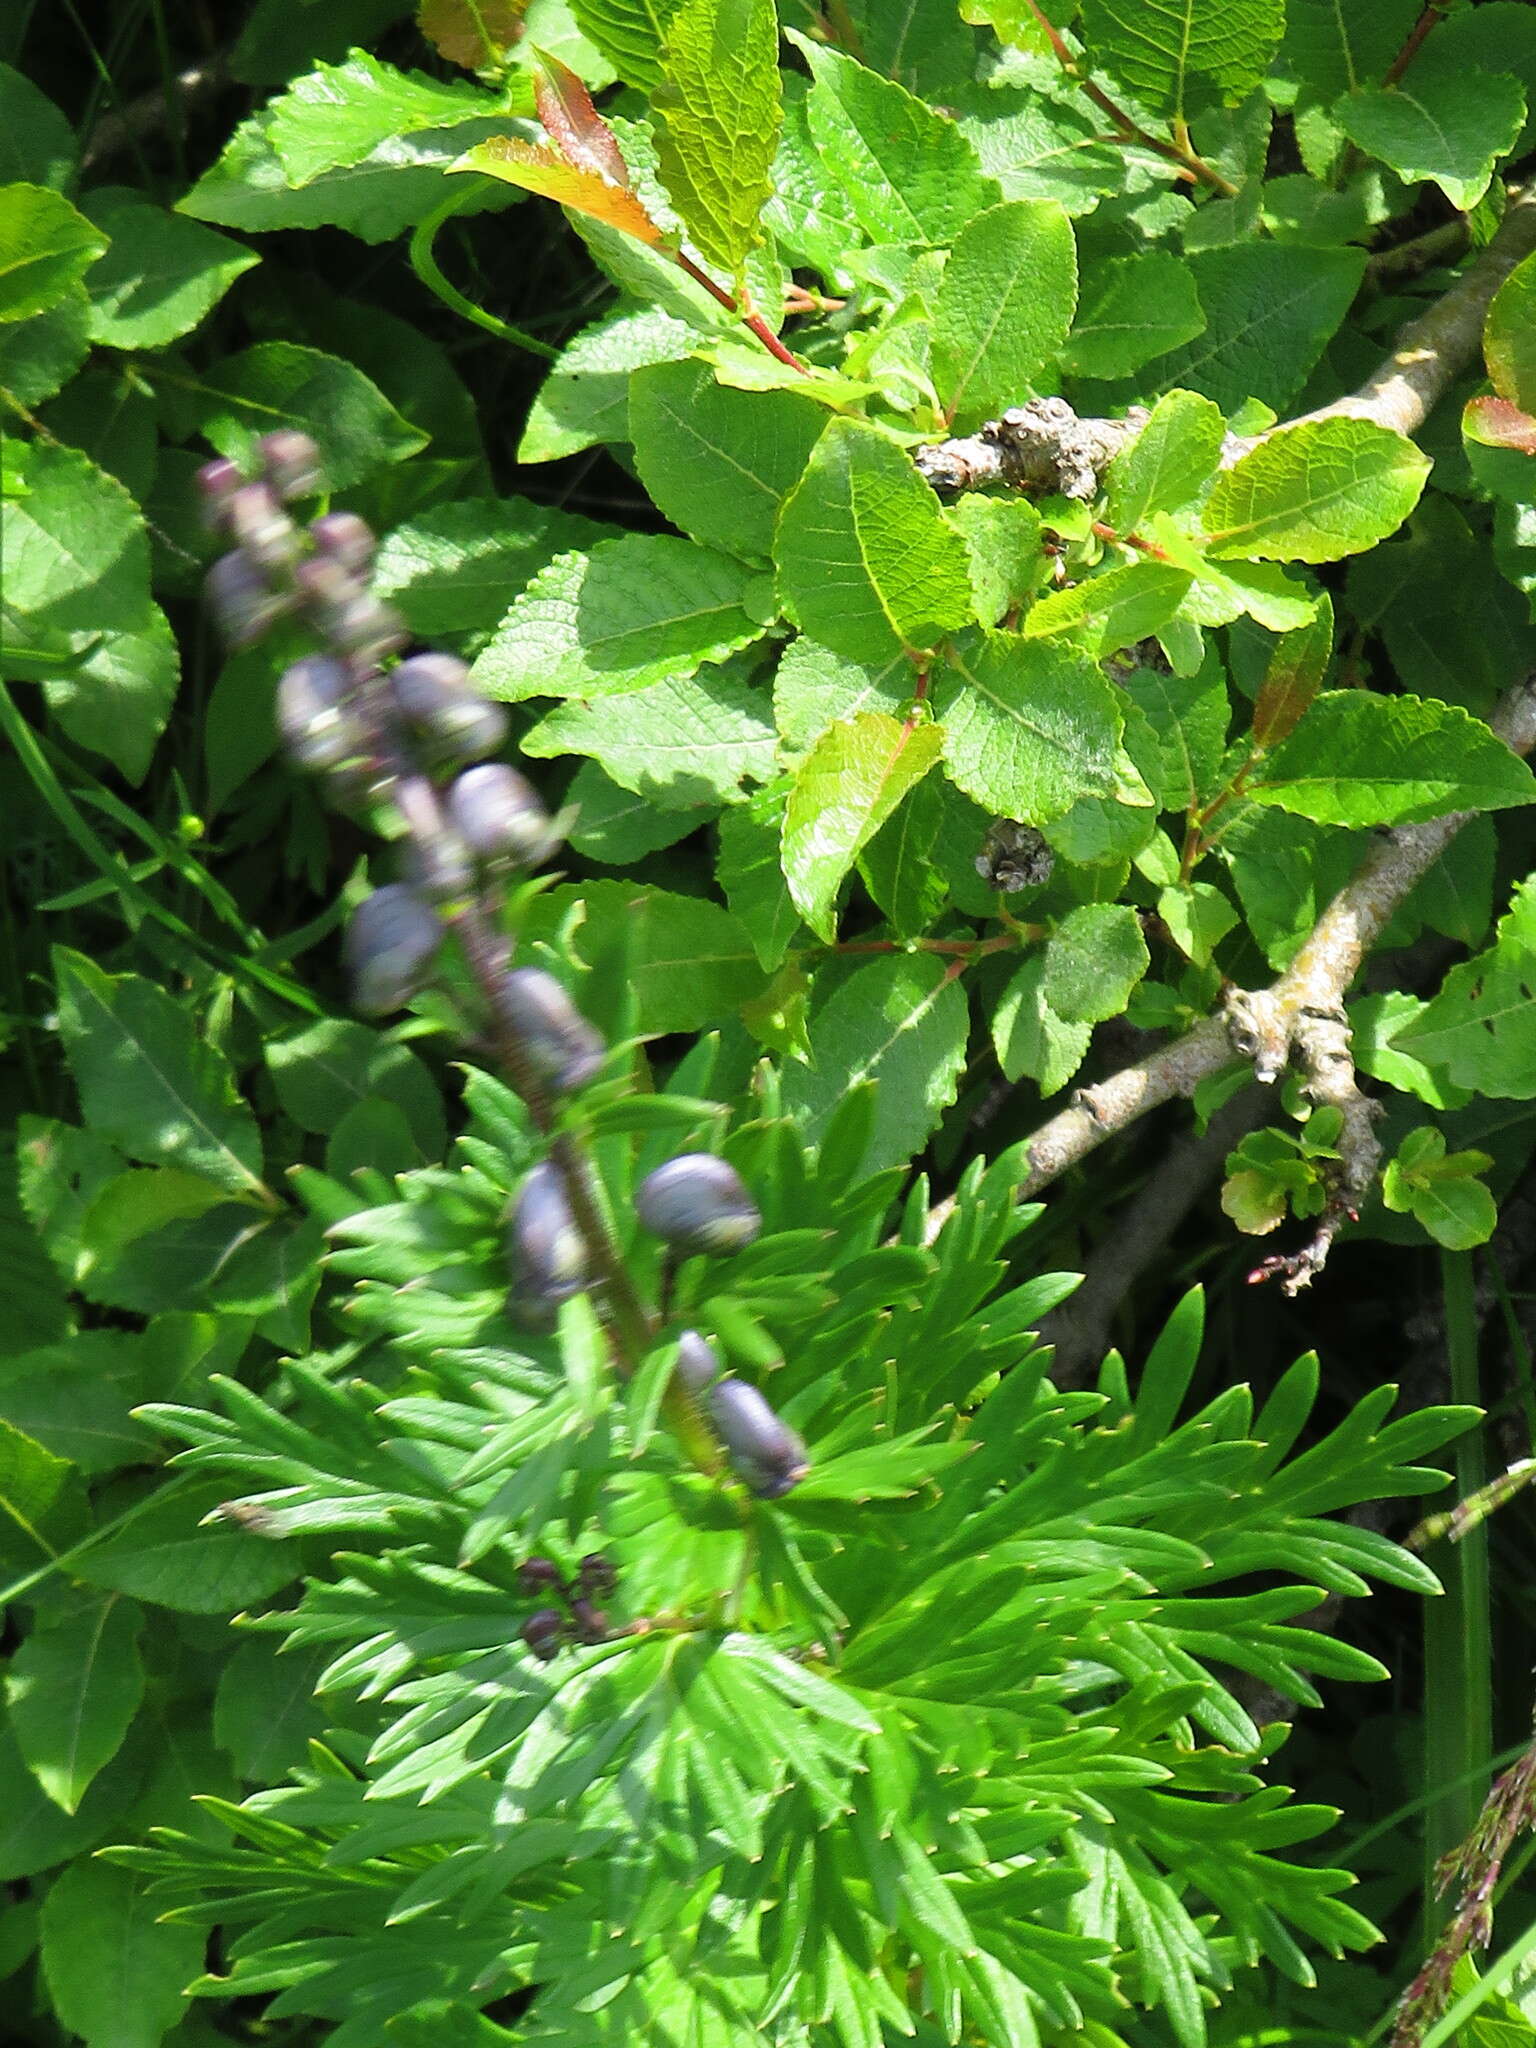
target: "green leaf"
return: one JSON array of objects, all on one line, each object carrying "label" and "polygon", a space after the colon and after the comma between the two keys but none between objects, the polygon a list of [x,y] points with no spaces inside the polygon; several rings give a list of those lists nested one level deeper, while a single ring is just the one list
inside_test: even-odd
[{"label": "green leaf", "polygon": [[321,1653],[279,1654],[279,1648],[268,1636],[254,1636],[238,1646],[223,1667],[213,1707],[213,1739],[229,1754],[238,1773],[246,1780],[266,1784],[284,1776],[290,1767],[303,1761],[308,1741],[324,1734],[324,1712],[315,1696],[317,1682],[328,1659]]},{"label": "green leaf", "polygon": [[1143,560],[1107,569],[1033,603],[1023,618],[1022,637],[1032,641],[1066,633],[1081,633],[1090,649],[1098,655],[1133,645],[1155,633],[1173,618],[1192,585],[1190,573],[1169,563]]},{"label": "green leaf", "polygon": [[1323,592],[1315,619],[1308,625],[1283,634],[1274,647],[1255,702],[1252,723],[1253,743],[1265,749],[1287,739],[1315,698],[1326,675],[1333,651],[1334,615],[1331,599]]},{"label": "green leaf", "polygon": [[1341,6],[1338,0],[1287,0],[1285,37],[1281,54],[1286,67],[1315,98],[1331,102],[1342,94],[1376,84],[1402,46],[1421,9],[1420,0],[1371,0],[1369,5]]},{"label": "green leaf", "polygon": [[781,857],[782,832],[787,793],[782,779],[726,811],[719,824],[718,881],[731,910],[749,932],[761,966],[770,973],[781,966],[802,923],[784,876]]},{"label": "green leaf", "polygon": [[1151,963],[1137,914],[1129,905],[1100,903],[1080,906],[1060,922],[1046,945],[1040,994],[1057,1017],[1070,1024],[1093,1024],[1117,1015],[1124,1009],[1132,990],[1146,973]]},{"label": "green leaf", "polygon": [[63,2025],[84,2038],[88,2048],[154,2048],[188,2011],[184,1990],[201,1969],[206,1936],[196,1927],[162,1923],[159,1902],[147,1898],[134,1874],[98,1862],[80,1859],[52,1884],[42,1910],[42,1967],[53,2003]]},{"label": "green leaf", "polygon": [[972,219],[1001,198],[996,182],[982,176],[970,148],[958,129],[904,89],[837,51],[791,36],[809,63],[814,82],[806,101],[807,134],[827,183],[846,202],[872,244],[949,248]]},{"label": "green leaf", "polygon": [[1513,149],[1524,124],[1527,103],[1520,85],[1511,77],[1468,69],[1414,65],[1407,76],[1388,90],[1360,90],[1339,101],[1332,115],[1354,143],[1410,183],[1433,179],[1453,206],[1464,211],[1476,206],[1488,189],[1495,164]]},{"label": "green leaf", "polygon": [[425,1065],[412,1051],[358,1021],[323,1017],[291,1033],[266,1039],[264,1054],[278,1099],[285,1113],[308,1132],[328,1134],[346,1113],[370,1099],[380,1098],[400,1110],[424,1159],[437,1160],[445,1140],[443,1109],[438,1089]]},{"label": "green leaf", "polygon": [[402,461],[425,445],[428,436],[413,426],[387,401],[375,383],[349,363],[319,350],[286,342],[265,342],[223,360],[199,382],[189,401],[199,430],[222,454],[250,467],[256,440],[275,428],[295,428],[310,435],[318,445],[325,480],[333,490],[353,485],[384,464]]},{"label": "green leaf", "polygon": [[626,973],[636,1002],[637,1032],[643,1036],[699,1031],[719,1023],[761,992],[765,978],[745,926],[725,908],[704,899],[616,880],[561,886],[542,895],[524,929],[531,935],[554,931],[574,903],[586,907],[573,935],[576,956],[589,965],[622,942],[626,947]]},{"label": "green leaf", "polygon": [[415,72],[405,73],[356,49],[341,65],[322,63],[296,81],[268,108],[265,137],[281,163],[289,186],[303,188],[331,170],[357,167],[384,145],[418,132],[456,128],[467,120],[533,111],[531,89],[523,79],[520,104],[512,105],[461,81],[437,81]]},{"label": "green leaf", "polygon": [[111,1594],[35,1629],[12,1659],[4,1685],[11,1725],[27,1765],[50,1798],[66,1813],[74,1813],[86,1788],[119,1748],[143,1698],[145,1679],[137,1648],[144,1617],[133,1603]]},{"label": "green leaf", "polygon": [[669,22],[678,0],[571,0],[571,11],[580,30],[603,55],[625,83],[649,91],[662,79],[662,52]]},{"label": "green leaf", "polygon": [[421,639],[485,634],[505,617],[510,596],[564,551],[591,545],[611,531],[595,522],[514,496],[506,499],[472,498],[436,505],[397,527],[382,540],[373,572],[373,590],[394,605]]},{"label": "green leaf", "polygon": [[1153,359],[1201,335],[1207,322],[1187,263],[1160,249],[1135,256],[1106,257],[1094,266],[1071,334],[1062,353],[1063,366],[1074,375],[1102,379],[1131,375]]},{"label": "green leaf", "polygon": [[1192,392],[1173,390],[1158,400],[1141,432],[1110,467],[1106,511],[1107,522],[1122,533],[1134,533],[1151,514],[1173,511],[1195,500],[1217,471],[1226,427],[1219,408],[1208,399]]},{"label": "green leaf", "polygon": [[991,1028],[994,1047],[1005,1078],[1013,1082],[1026,1077],[1034,1079],[1045,1097],[1058,1092],[1078,1069],[1088,1049],[1092,1034],[1091,1024],[1066,1022],[1052,1009],[1044,993],[1044,956],[1036,955],[1026,960],[1008,983],[992,1011]]},{"label": "green leaf", "polygon": [[865,711],[851,721],[831,726],[797,771],[783,821],[783,865],[792,898],[805,921],[825,944],[836,938],[835,902],[840,885],[861,849],[939,758],[943,735],[932,723],[908,727],[883,711]]},{"label": "green leaf", "polygon": [[1422,1127],[1409,1133],[1383,1174],[1382,1199],[1389,1211],[1412,1213],[1434,1239],[1448,1249],[1465,1250],[1488,1240],[1497,1224],[1497,1207],[1491,1192],[1476,1176],[1494,1163],[1488,1153],[1471,1150],[1448,1155],[1444,1136],[1438,1129]]},{"label": "green leaf", "polygon": [[668,19],[661,77],[651,92],[659,167],[670,198],[694,243],[706,258],[739,281],[747,255],[762,238],[761,215],[772,190],[771,172],[781,119],[778,31],[773,0],[681,0]]},{"label": "green leaf", "polygon": [[866,1173],[905,1162],[918,1150],[955,1094],[964,1059],[968,1025],[966,997],[941,962],[930,955],[892,955],[858,967],[812,1015],[809,1028],[812,1064],[788,1066],[782,1079],[785,1106],[815,1143],[850,1090],[868,1079],[877,1083],[874,1131],[864,1165]]},{"label": "green leaf", "polygon": [[1430,469],[1430,460],[1404,436],[1367,420],[1337,417],[1297,423],[1274,431],[1217,478],[1203,511],[1212,557],[1324,562],[1365,551],[1396,531],[1417,503]]},{"label": "green leaf", "polygon": [[1490,378],[1498,395],[1529,413],[1536,413],[1536,253],[1525,258],[1502,283],[1490,306],[1484,332],[1484,349]]},{"label": "green leaf", "polygon": [[1481,1095],[1528,1100],[1536,1096],[1536,883],[1527,879],[1516,889],[1509,912],[1499,921],[1494,944],[1478,956],[1453,967],[1426,1009],[1393,1037],[1393,1047]]},{"label": "green leaf", "polygon": [[236,1091],[227,1063],[186,1011],[161,989],[133,974],[110,976],[82,954],[58,947],[54,953],[59,992],[59,1027],[84,1112],[92,1130],[136,1159],[176,1166],[245,1199],[270,1200],[260,1178],[261,1140],[253,1116]]},{"label": "green leaf", "polygon": [[158,347],[194,329],[242,273],[256,265],[258,256],[209,228],[156,207],[128,188],[108,187],[89,194],[85,203],[90,218],[110,239],[110,247],[89,274],[90,336],[96,343],[126,349]]},{"label": "green leaf", "polygon": [[596,545],[590,552],[562,554],[517,598],[473,668],[474,686],[507,702],[533,697],[603,698],[691,677],[703,664],[720,661],[760,637],[762,629],[742,608],[751,580],[748,570],[728,556],[689,541],[666,536],[632,534]]},{"label": "green leaf", "polygon": [[970,584],[964,544],[946,523],[935,496],[894,441],[867,423],[835,418],[817,444],[803,478],[783,507],[774,549],[783,604],[800,629],[852,661],[871,662],[908,649],[930,648],[970,616]]},{"label": "green leaf", "polygon": [[995,499],[976,492],[963,493],[947,511],[949,522],[961,533],[969,560],[974,610],[981,624],[996,625],[1009,611],[1029,599],[1044,562],[1041,518],[1025,498]]},{"label": "green leaf", "polygon": [[[90,1330],[35,1348],[24,1348],[5,1360],[0,1376],[0,1415],[88,1475],[153,1462],[154,1442],[130,1417],[130,1410],[145,1392],[143,1352],[139,1339],[120,1330]],[[34,1324],[25,1334],[44,1334]]]},{"label": "green leaf", "polygon": [[0,322],[13,322],[44,311],[65,297],[107,247],[107,239],[60,194],[44,186],[21,182],[0,187]]},{"label": "green leaf", "polygon": [[993,815],[1036,824],[1063,815],[1083,795],[1109,795],[1114,788],[1121,719],[1112,688],[1094,661],[1076,648],[1006,634],[983,634],[968,640],[934,676],[934,704],[944,729],[944,759],[952,781]]},{"label": "green leaf", "polygon": [[765,781],[774,769],[775,735],[766,718],[765,698],[729,666],[655,684],[627,694],[569,703],[552,711],[523,737],[522,752],[538,759],[574,753],[596,760],[614,783],[674,812],[734,798],[744,780]]},{"label": "green leaf", "polygon": [[1365,251],[1253,241],[1199,251],[1187,259],[1206,319],[1203,333],[1157,361],[1156,388],[1167,391],[1179,385],[1207,395],[1229,415],[1251,397],[1279,411],[1294,398],[1346,314],[1360,285]]},{"label": "green leaf", "polygon": [[89,303],[83,286],[77,285],[47,311],[26,320],[0,325],[0,391],[6,392],[17,404],[32,408],[59,392],[84,362],[89,349],[88,327]]},{"label": "green leaf", "polygon": [[1049,201],[1016,201],[986,210],[966,225],[949,252],[934,310],[932,332],[933,379],[950,425],[963,432],[1021,400],[1046,366],[1061,352],[1077,301],[1077,260],[1071,224],[1062,207]]},{"label": "green leaf", "polygon": [[529,464],[555,460],[603,441],[628,441],[631,371],[653,364],[680,360],[690,354],[696,330],[657,307],[620,304],[622,308],[581,331],[565,345],[533,401],[517,450],[517,461]]},{"label": "green leaf", "polygon": [[217,1511],[233,1490],[221,1481],[196,1479],[165,1485],[100,1541],[82,1553],[73,1570],[84,1580],[184,1614],[228,1614],[264,1599],[295,1578],[301,1563],[296,1545],[258,1536],[226,1520],[201,1528],[202,1518]]},{"label": "green leaf", "polygon": [[40,1550],[51,1556],[55,1552],[45,1533],[50,1515],[61,1500],[72,1469],[66,1460],[57,1457],[20,1429],[0,1419],[0,1554],[7,1552],[18,1535],[29,1552]]},{"label": "green leaf", "polygon": [[793,640],[780,659],[774,678],[774,716],[786,756],[805,753],[829,726],[872,709],[903,715],[912,698],[915,681],[913,667],[903,652],[894,652],[878,663],[852,661],[807,636]]},{"label": "green leaf", "polygon": [[1250,799],[1326,823],[1356,826],[1418,822],[1460,810],[1496,810],[1536,802],[1536,780],[1523,762],[1481,722],[1463,710],[1431,699],[1379,697],[1363,690],[1327,692],[1317,698],[1293,734],[1270,754],[1246,792]]},{"label": "green leaf", "polygon": [[1082,30],[1091,67],[1109,71],[1152,113],[1175,120],[1185,119],[1193,109],[1217,95],[1226,105],[1237,105],[1264,77],[1285,29],[1285,0],[1084,0]]},{"label": "green leaf", "polygon": [[663,515],[702,543],[750,561],[766,561],[772,554],[774,531],[784,499],[797,483],[826,424],[826,413],[816,404],[789,391],[750,393],[719,385],[706,365],[692,361],[656,363],[629,378],[627,427],[638,475]]},{"label": "green leaf", "polygon": [[27,76],[8,65],[0,65],[0,181],[61,188],[68,180],[78,152],[70,122]]},{"label": "green leaf", "polygon": [[718,813],[714,802],[682,810],[667,809],[613,782],[594,760],[582,762],[567,791],[567,801],[579,814],[567,837],[569,845],[589,858],[606,866],[626,866],[693,833]]}]

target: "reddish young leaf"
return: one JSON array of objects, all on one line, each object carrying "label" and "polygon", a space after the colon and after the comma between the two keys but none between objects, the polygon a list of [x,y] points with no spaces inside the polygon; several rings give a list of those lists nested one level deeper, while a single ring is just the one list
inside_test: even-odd
[{"label": "reddish young leaf", "polygon": [[496,65],[520,37],[528,0],[420,0],[417,23],[421,33],[447,61],[472,71]]},{"label": "reddish young leaf", "polygon": [[1317,615],[1310,624],[1283,634],[1277,641],[1255,703],[1252,724],[1253,742],[1263,749],[1277,744],[1293,730],[1321,688],[1332,650],[1334,617],[1330,599],[1325,592],[1320,598]]},{"label": "reddish young leaf", "polygon": [[1471,400],[1466,407],[1465,424],[1468,434],[1481,445],[1536,456],[1536,419],[1508,400],[1494,396],[1483,396]]},{"label": "reddish young leaf", "polygon": [[449,168],[487,174],[539,194],[610,225],[644,243],[659,247],[663,241],[662,233],[633,192],[616,186],[595,171],[570,165],[547,146],[529,144],[518,139],[498,136],[476,146]]},{"label": "reddish young leaf", "polygon": [[580,77],[556,58],[540,50],[534,66],[535,103],[538,116],[558,153],[577,170],[593,173],[622,190],[630,190],[629,171],[613,133],[597,111]]}]

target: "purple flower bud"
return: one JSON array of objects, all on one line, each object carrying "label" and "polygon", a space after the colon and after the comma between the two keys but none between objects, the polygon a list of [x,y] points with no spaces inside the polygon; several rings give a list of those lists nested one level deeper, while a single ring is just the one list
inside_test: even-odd
[{"label": "purple flower bud", "polygon": [[282,499],[289,500],[316,495],[325,488],[319,448],[310,436],[296,429],[279,429],[264,435],[257,446],[267,478]]},{"label": "purple flower bud", "polygon": [[345,938],[344,954],[352,980],[354,1006],[366,1014],[385,1014],[402,1006],[425,982],[444,932],[436,913],[411,888],[399,883],[379,888],[361,902],[352,915]]},{"label": "purple flower bud", "polygon": [[313,555],[297,564],[292,574],[317,632],[339,653],[366,667],[373,667],[402,646],[409,635],[400,616],[374,596],[365,583],[335,560]]},{"label": "purple flower bud", "polygon": [[583,1291],[589,1281],[588,1251],[571,1214],[561,1173],[552,1162],[544,1161],[528,1174],[511,1209],[507,1251],[514,1278],[512,1306],[519,1319],[533,1327],[553,1328],[561,1302]]},{"label": "purple flower bud", "polygon": [[295,563],[301,550],[298,531],[267,483],[242,483],[229,494],[226,515],[229,532],[257,566],[269,576],[278,577]]},{"label": "purple flower bud", "polygon": [[563,1575],[558,1565],[548,1557],[532,1557],[518,1567],[517,1580],[519,1588],[527,1594],[565,1585]]},{"label": "purple flower bud", "polygon": [[471,761],[495,751],[506,738],[508,723],[503,708],[477,695],[467,686],[468,666],[456,657],[440,652],[409,657],[392,671],[389,680],[400,715],[447,760]]},{"label": "purple flower bud", "polygon": [[720,1255],[737,1251],[754,1241],[761,1229],[762,1218],[735,1169],[713,1154],[696,1153],[679,1156],[654,1170],[642,1182],[635,1196],[635,1209],[644,1226],[679,1251]]},{"label": "purple flower bud", "polygon": [[484,862],[506,861],[521,867],[532,867],[545,860],[558,844],[549,816],[531,785],[517,770],[500,762],[489,762],[466,769],[451,785],[445,799],[447,814],[470,852]]},{"label": "purple flower bud", "polygon": [[720,1361],[712,1346],[696,1331],[688,1329],[681,1333],[678,1342],[677,1375],[692,1394],[701,1395],[720,1372]]},{"label": "purple flower bud", "polygon": [[333,769],[368,752],[366,731],[346,701],[352,680],[344,664],[325,656],[314,655],[301,658],[284,671],[278,683],[276,706],[277,723],[287,752],[298,766],[315,772]]},{"label": "purple flower bud", "polygon": [[308,529],[316,550],[322,557],[335,562],[351,574],[361,576],[369,569],[376,551],[376,537],[367,523],[356,514],[338,510],[313,519]]},{"label": "purple flower bud", "polygon": [[533,1656],[542,1662],[551,1661],[558,1653],[566,1625],[564,1617],[555,1609],[543,1608],[529,1615],[521,1625],[519,1634]]},{"label": "purple flower bud", "polygon": [[576,1009],[560,983],[542,969],[527,967],[507,971],[498,984],[496,1002],[501,1021],[516,1035],[531,1066],[547,1085],[561,1093],[575,1090],[590,1080],[602,1066],[606,1050],[598,1032]]},{"label": "purple flower bud", "polygon": [[726,1448],[734,1470],[754,1494],[762,1498],[777,1498],[789,1492],[810,1470],[803,1442],[775,1413],[757,1388],[735,1378],[724,1378],[708,1390],[706,1401],[712,1423]]},{"label": "purple flower bud", "polygon": [[201,466],[196,473],[196,483],[201,503],[204,523],[210,531],[218,533],[224,530],[228,514],[229,501],[233,493],[245,480],[236,462],[223,458],[218,458]]},{"label": "purple flower bud", "polygon": [[571,1613],[578,1640],[589,1645],[600,1643],[608,1639],[608,1617],[603,1611],[594,1607],[588,1600],[579,1597],[571,1601]]},{"label": "purple flower bud", "polygon": [[272,591],[263,575],[246,553],[238,550],[218,558],[209,569],[204,591],[218,628],[230,648],[236,650],[255,645],[291,607],[290,599]]},{"label": "purple flower bud", "polygon": [[438,830],[428,839],[414,842],[407,856],[406,871],[411,885],[431,901],[440,905],[461,901],[472,893],[474,880],[467,852],[456,834]]},{"label": "purple flower bud", "polygon": [[613,1592],[617,1584],[617,1573],[611,1561],[601,1554],[588,1554],[581,1558],[578,1569],[578,1582],[583,1593],[594,1597]]}]

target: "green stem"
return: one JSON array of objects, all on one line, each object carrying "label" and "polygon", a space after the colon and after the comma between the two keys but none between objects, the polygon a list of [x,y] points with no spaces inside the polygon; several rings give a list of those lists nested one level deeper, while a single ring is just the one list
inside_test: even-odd
[{"label": "green stem", "polygon": [[502,320],[470,300],[447,279],[434,257],[435,239],[444,225],[485,189],[493,187],[498,182],[485,176],[468,181],[458,188],[416,227],[409,246],[409,260],[419,280],[441,301],[463,317],[499,339],[550,361],[556,360],[560,351],[527,331]]}]

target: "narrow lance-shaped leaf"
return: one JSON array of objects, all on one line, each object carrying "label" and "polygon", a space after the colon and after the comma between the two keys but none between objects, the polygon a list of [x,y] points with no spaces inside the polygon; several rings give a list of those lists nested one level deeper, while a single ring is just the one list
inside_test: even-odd
[{"label": "narrow lance-shaped leaf", "polygon": [[784,817],[783,865],[793,899],[805,920],[825,943],[836,937],[835,898],[842,881],[861,849],[939,758],[943,734],[932,724],[909,726],[884,712],[868,711],[828,729],[798,771]]},{"label": "narrow lance-shaped leaf", "polygon": [[771,171],[782,115],[777,24],[772,0],[683,0],[669,21],[663,55],[663,80],[653,89],[659,167],[670,198],[703,256],[740,280],[747,255],[762,237],[761,215],[772,193]]}]

